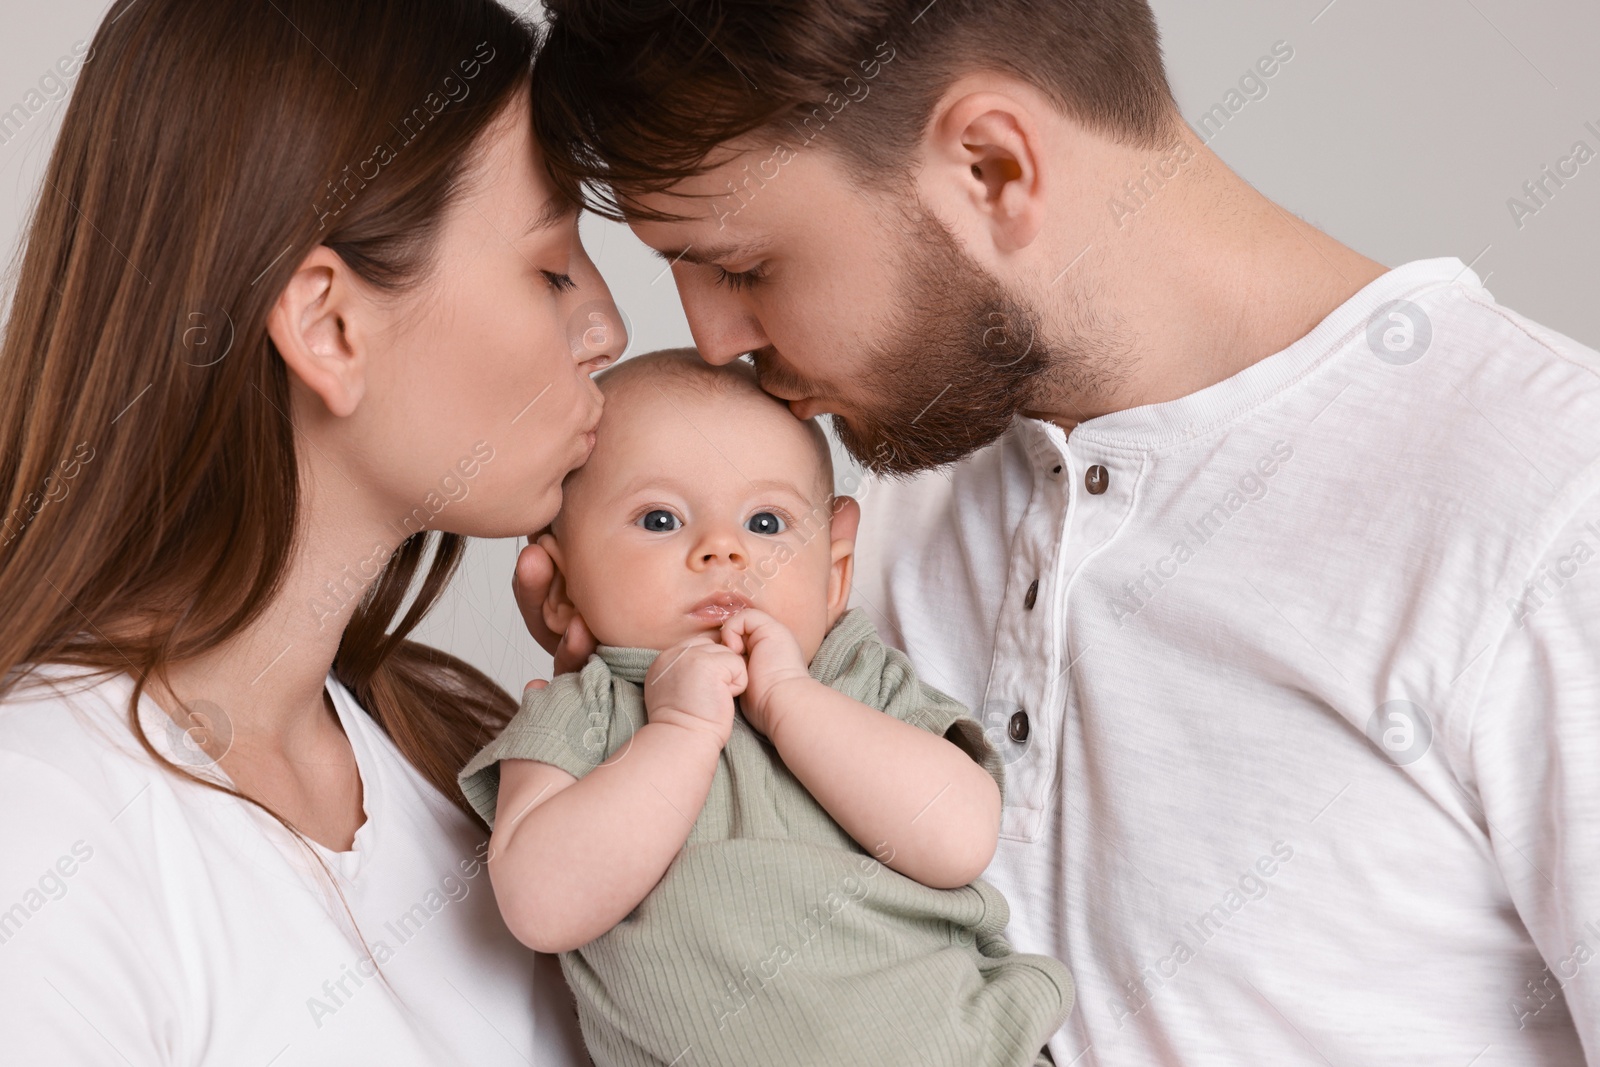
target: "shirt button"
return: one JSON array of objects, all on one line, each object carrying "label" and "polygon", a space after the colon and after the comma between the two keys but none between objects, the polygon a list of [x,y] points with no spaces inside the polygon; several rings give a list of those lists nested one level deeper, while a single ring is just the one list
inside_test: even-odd
[{"label": "shirt button", "polygon": [[1030,585],[1027,590],[1024,599],[1024,606],[1026,610],[1032,610],[1036,602],[1039,586],[1039,582],[1036,578]]},{"label": "shirt button", "polygon": [[1030,724],[1026,711],[1019,710],[1011,716],[1008,726],[1008,736],[1013,742],[1022,743],[1028,739],[1030,732]]},{"label": "shirt button", "polygon": [[1099,495],[1105,493],[1109,484],[1109,473],[1106,467],[1097,464],[1089,467],[1086,472],[1085,481],[1086,488],[1091,495]]}]

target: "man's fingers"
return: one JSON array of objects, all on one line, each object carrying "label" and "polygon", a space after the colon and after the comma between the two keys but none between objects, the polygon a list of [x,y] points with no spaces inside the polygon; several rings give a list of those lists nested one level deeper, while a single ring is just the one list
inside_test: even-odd
[{"label": "man's fingers", "polygon": [[549,680],[537,679],[528,682],[525,686],[524,691],[525,693],[531,690],[541,690],[549,686]]}]

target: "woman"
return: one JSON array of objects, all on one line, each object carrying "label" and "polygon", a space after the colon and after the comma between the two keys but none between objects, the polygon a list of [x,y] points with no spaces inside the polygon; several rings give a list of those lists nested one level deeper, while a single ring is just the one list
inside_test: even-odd
[{"label": "woman", "polygon": [[0,998],[9,1055],[18,1062],[169,1064],[569,1063],[569,1013],[501,924],[483,868],[485,834],[463,809],[453,774],[514,710],[513,700],[467,664],[405,640],[452,576],[467,536],[507,537],[543,527],[559,507],[561,478],[588,456],[601,399],[587,376],[619,353],[620,330],[595,347],[594,319],[615,320],[608,293],[578,242],[575,213],[547,185],[528,131],[531,32],[491,0],[118,0],[100,28],[47,169],[1,351],[0,480],[8,494],[0,557]]}]

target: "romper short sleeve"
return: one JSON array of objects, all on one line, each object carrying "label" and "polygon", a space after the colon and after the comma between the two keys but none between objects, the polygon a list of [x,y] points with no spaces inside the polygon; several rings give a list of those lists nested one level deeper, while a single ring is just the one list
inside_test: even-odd
[{"label": "romper short sleeve", "polygon": [[594,655],[580,672],[557,676],[546,688],[525,691],[520,709],[499,735],[479,752],[458,775],[458,782],[467,800],[492,828],[494,823],[500,777],[499,762],[508,759],[531,760],[555,766],[580,779],[589,773],[634,732],[638,725],[618,715],[619,704],[612,686],[629,683],[615,678],[604,661]]},{"label": "romper short sleeve", "polygon": [[999,753],[985,735],[982,726],[961,703],[920,679],[907,655],[881,642],[869,618],[859,609],[853,609],[840,618],[812,661],[811,674],[837,690],[909,724],[949,739],[989,772],[1004,795],[1004,765]]}]

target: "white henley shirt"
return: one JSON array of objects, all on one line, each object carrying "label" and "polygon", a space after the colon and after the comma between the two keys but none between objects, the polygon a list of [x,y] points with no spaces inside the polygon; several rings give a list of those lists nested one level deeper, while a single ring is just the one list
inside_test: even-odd
[{"label": "white henley shirt", "polygon": [[1009,760],[1001,843],[987,877],[1009,897],[1016,947],[1064,959],[1079,982],[1078,1007],[1050,1047],[1059,1065],[1565,1065],[1600,1062],[1600,569],[1600,355],[1500,307],[1458,259],[1404,265],[1371,283],[1296,344],[1197,394],[1061,428],[1021,418],[1001,440],[946,472],[866,486],[856,599],[927,679],[972,707]]}]

